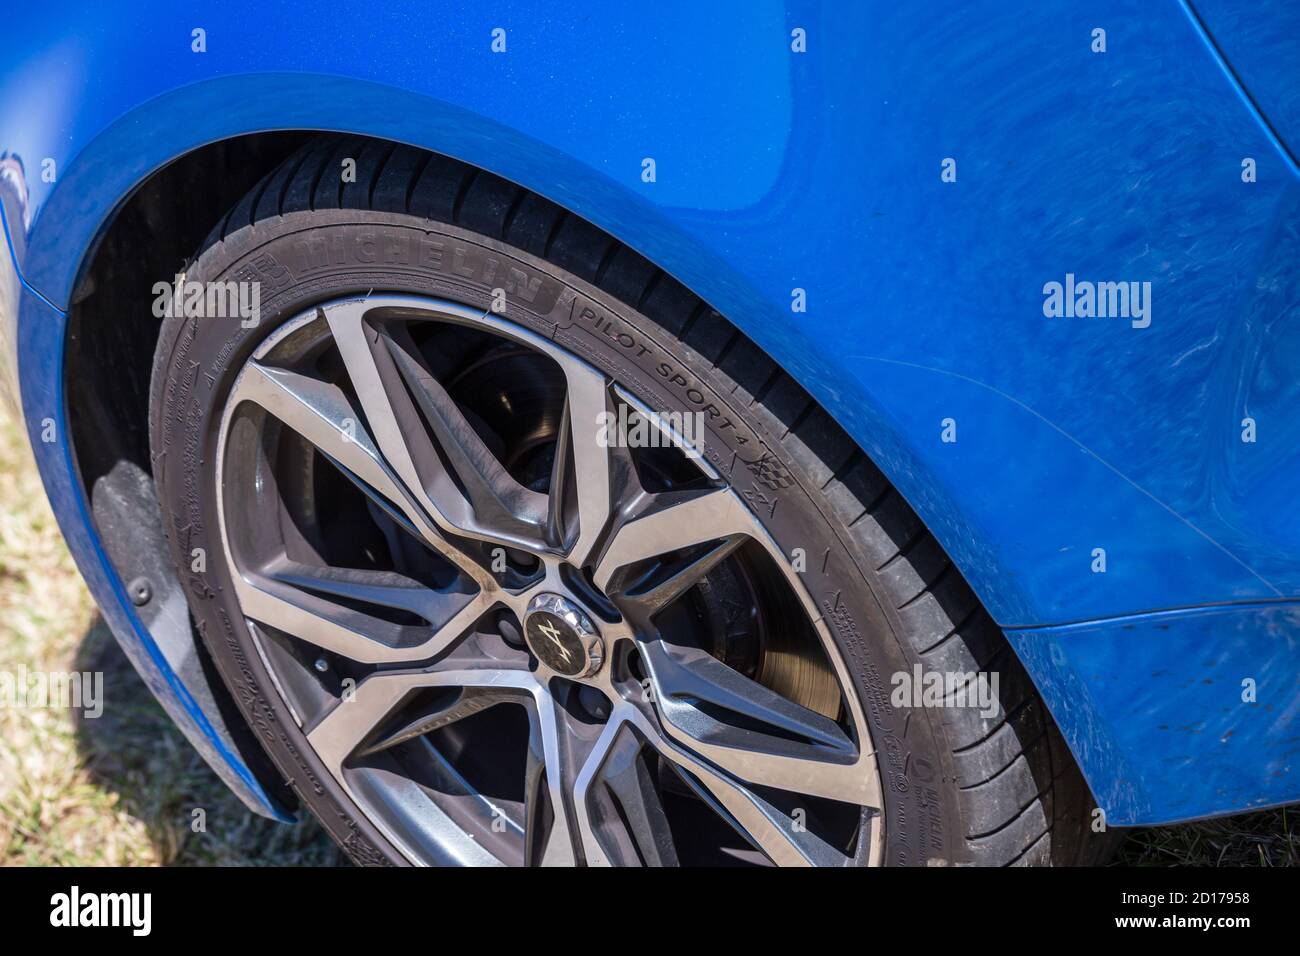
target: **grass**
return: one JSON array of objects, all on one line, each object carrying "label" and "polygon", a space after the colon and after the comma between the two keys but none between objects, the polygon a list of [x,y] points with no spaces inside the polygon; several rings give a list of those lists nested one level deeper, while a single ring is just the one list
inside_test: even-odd
[{"label": "grass", "polygon": [[[225,787],[174,726],[131,667],[100,617],[63,543],[21,433],[6,412],[0,411],[0,660],[0,672],[102,672],[104,707],[99,719],[83,719],[79,710],[0,707],[0,865],[338,865],[346,860],[311,817],[288,827],[251,814]],[[194,832],[195,810],[202,810],[205,832]]]},{"label": "grass", "polygon": [[[231,794],[175,728],[127,662],[97,612],[64,545],[21,434],[7,412],[0,410],[0,670],[104,672],[104,715],[91,721],[70,710],[0,708],[0,865],[340,865],[346,860],[310,817],[288,827],[253,815]],[[1117,865],[1290,866],[1300,864],[1300,841],[1296,811],[1275,810],[1174,827],[1132,831],[1116,855]],[[194,810],[205,812],[206,832],[193,831]]]},{"label": "grass", "polygon": [[1292,807],[1231,816],[1186,825],[1136,830],[1126,840],[1116,857],[1116,865],[1143,866],[1174,866],[1187,865],[1221,867],[1239,866],[1284,867],[1300,865],[1300,831],[1296,827],[1300,814]]}]

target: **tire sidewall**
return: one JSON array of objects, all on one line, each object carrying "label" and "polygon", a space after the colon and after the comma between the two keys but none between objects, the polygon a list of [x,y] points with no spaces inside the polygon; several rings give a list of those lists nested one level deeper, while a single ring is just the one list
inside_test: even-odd
[{"label": "tire sidewall", "polygon": [[[927,709],[893,706],[891,676],[910,672],[917,658],[897,635],[900,623],[825,501],[776,437],[764,431],[760,416],[742,413],[724,398],[727,384],[705,361],[647,317],[551,263],[457,227],[401,215],[360,210],[320,210],[278,216],[238,231],[207,249],[185,276],[189,281],[257,281],[261,292],[260,322],[244,329],[238,319],[166,319],[155,360],[151,399],[151,429],[156,477],[168,540],[203,637],[245,717],[282,773],[354,860],[368,864],[402,863],[402,856],[359,811],[312,751],[277,694],[237,605],[220,539],[215,480],[219,432],[226,399],[241,368],[263,340],[285,322],[321,302],[370,292],[419,294],[489,311],[499,288],[506,292],[503,318],[547,337],[601,369],[655,411],[703,413],[705,457],[745,501],[786,556],[801,548],[807,560],[801,577],[846,662],[873,739],[885,802],[884,864],[917,865],[958,862],[963,841],[948,748]],[[192,570],[197,548],[207,557],[203,570]]]}]

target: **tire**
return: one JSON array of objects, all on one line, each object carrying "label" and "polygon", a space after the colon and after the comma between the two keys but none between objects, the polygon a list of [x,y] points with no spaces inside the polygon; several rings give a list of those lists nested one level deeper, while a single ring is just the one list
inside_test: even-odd
[{"label": "tire", "polygon": [[[641,256],[553,204],[497,177],[410,147],[325,135],[285,162],[228,213],[186,272],[199,282],[255,279],[261,283],[261,322],[254,328],[178,316],[164,321],[153,365],[150,425],[154,471],[169,544],[200,632],[238,706],[283,777],[358,864],[401,864],[409,860],[332,777],[280,696],[237,602],[218,533],[215,466],[223,410],[242,364],[286,321],[318,303],[377,290],[437,297],[488,313],[503,276],[535,296],[508,295],[504,319],[553,341],[603,371],[652,409],[705,413],[707,459],[746,502],[785,555],[801,549],[809,558],[801,578],[841,653],[876,749],[884,805],[881,862],[892,865],[1022,865],[1095,863],[1107,849],[1088,834],[1092,799],[1055,727],[1007,642],[943,551],[884,476],[804,390],[719,314]],[[942,673],[993,672],[1000,676],[993,715],[971,707],[900,707],[891,702],[891,675],[912,673],[915,665]],[[339,183],[336,171],[345,157],[356,158],[357,182]],[[207,566],[192,571],[194,549],[203,549]]]}]

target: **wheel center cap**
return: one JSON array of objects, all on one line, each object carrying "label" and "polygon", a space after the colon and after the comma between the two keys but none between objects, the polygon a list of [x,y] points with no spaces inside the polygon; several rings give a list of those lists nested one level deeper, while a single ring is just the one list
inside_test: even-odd
[{"label": "wheel center cap", "polygon": [[524,635],[530,649],[550,669],[563,676],[573,678],[589,676],[599,670],[603,660],[603,644],[595,627],[588,615],[573,601],[555,593],[541,593],[530,601],[524,617]]}]

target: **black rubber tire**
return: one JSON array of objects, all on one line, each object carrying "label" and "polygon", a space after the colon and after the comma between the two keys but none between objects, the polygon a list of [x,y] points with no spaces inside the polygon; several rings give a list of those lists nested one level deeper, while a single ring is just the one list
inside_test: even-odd
[{"label": "black rubber tire", "polygon": [[[315,140],[271,174],[227,214],[186,273],[193,280],[258,279],[262,284],[262,322],[246,331],[236,321],[167,319],[153,361],[150,422],[154,472],[172,554],[203,638],[242,712],[288,783],[358,864],[401,863],[401,858],[334,785],[277,699],[233,597],[216,534],[213,462],[217,427],[233,376],[264,335],[314,302],[374,289],[435,295],[485,309],[510,268],[541,284],[532,301],[511,293],[505,317],[555,337],[660,410],[706,411],[708,456],[746,499],[787,553],[799,546],[810,556],[804,582],[821,606],[854,677],[877,746],[885,798],[885,863],[907,865],[1095,863],[1109,841],[1092,838],[1090,792],[1014,653],[947,556],[882,474],[806,391],[718,313],[641,256],[553,204],[493,175],[405,146],[334,135]],[[896,708],[890,704],[890,676],[918,663],[929,670],[999,672],[1001,701],[993,717],[967,707]],[[356,159],[356,182],[339,181],[343,159]],[[193,548],[206,549],[206,571],[190,571]],[[440,260],[421,257],[441,248]]]}]

